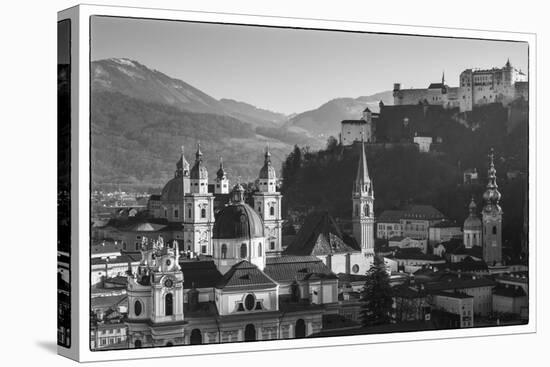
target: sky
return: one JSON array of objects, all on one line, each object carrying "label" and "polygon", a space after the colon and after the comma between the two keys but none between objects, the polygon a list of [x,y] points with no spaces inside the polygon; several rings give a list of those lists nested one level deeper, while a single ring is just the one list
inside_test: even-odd
[{"label": "sky", "polygon": [[190,84],[217,99],[228,98],[250,103],[258,107],[288,114],[314,109],[334,98],[364,96],[392,89],[393,83],[400,82],[403,88],[422,88],[440,80],[444,71],[448,86],[458,86],[459,73],[466,68],[481,68],[502,67],[508,59],[517,68],[527,72],[528,58],[528,44],[520,42],[445,38],[295,29],[124,18],[92,17],[91,59],[96,60],[114,57],[129,58]]}]

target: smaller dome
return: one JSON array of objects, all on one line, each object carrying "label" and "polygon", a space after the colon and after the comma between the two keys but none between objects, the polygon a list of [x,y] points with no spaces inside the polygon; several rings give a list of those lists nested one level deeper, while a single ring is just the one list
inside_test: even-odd
[{"label": "smaller dome", "polygon": [[480,218],[474,215],[471,215],[465,220],[464,225],[464,230],[481,230],[482,226],[482,222],[481,222]]},{"label": "smaller dome", "polygon": [[261,179],[276,179],[276,173],[274,168],[271,164],[270,162],[265,164],[264,165],[260,170],[259,177]]}]

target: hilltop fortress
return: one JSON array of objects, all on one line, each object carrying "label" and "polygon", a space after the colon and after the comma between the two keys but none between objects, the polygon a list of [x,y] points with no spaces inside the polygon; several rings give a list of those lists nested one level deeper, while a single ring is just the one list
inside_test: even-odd
[{"label": "hilltop fortress", "polygon": [[512,66],[509,59],[502,68],[480,69],[466,69],[460,74],[458,87],[449,87],[445,82],[445,76],[443,72],[441,83],[431,83],[428,88],[418,89],[402,89],[400,83],[395,83],[393,89],[394,105],[413,105],[417,104],[440,105],[446,108],[459,108],[460,112],[471,111],[474,106],[500,102],[505,106],[514,100],[520,98],[528,99],[528,80],[526,74]]}]

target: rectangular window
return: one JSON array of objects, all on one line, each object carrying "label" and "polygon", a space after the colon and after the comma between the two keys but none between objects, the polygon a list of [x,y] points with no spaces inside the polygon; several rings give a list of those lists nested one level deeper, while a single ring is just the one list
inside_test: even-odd
[{"label": "rectangular window", "polygon": [[204,244],[201,248],[201,253],[206,254],[207,250],[207,246],[205,245]]}]

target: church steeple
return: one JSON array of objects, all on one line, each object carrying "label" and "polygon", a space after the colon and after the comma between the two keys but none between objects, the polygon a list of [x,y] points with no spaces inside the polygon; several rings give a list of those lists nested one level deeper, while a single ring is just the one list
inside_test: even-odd
[{"label": "church steeple", "polygon": [[221,156],[220,156],[219,160],[220,160],[219,168],[216,174],[216,178],[215,191],[216,194],[225,194],[229,193],[229,184],[226,172],[223,165],[223,160]]},{"label": "church steeple", "polygon": [[502,259],[502,217],[503,213],[499,203],[501,197],[496,180],[496,170],[494,164],[494,153],[492,147],[489,156],[488,181],[483,197],[485,204],[482,211],[483,233],[483,259],[490,265],[500,263]]},{"label": "church steeple", "polygon": [[362,253],[366,256],[374,256],[374,196],[372,184],[368,170],[363,134],[361,134],[360,152],[358,166],[352,195],[353,207],[352,220],[353,234],[355,239],[360,246]]},{"label": "church steeple", "polygon": [[361,148],[358,167],[354,187],[354,191],[359,194],[363,193],[372,194],[372,187],[370,177],[368,171],[366,156],[364,146],[364,136],[361,132]]},{"label": "church steeple", "polygon": [[500,192],[498,190],[498,186],[496,180],[496,170],[494,164],[494,152],[492,147],[489,156],[490,164],[489,162],[488,177],[488,181],[485,192],[483,196],[485,203],[484,211],[500,210],[499,203],[501,196]]}]

